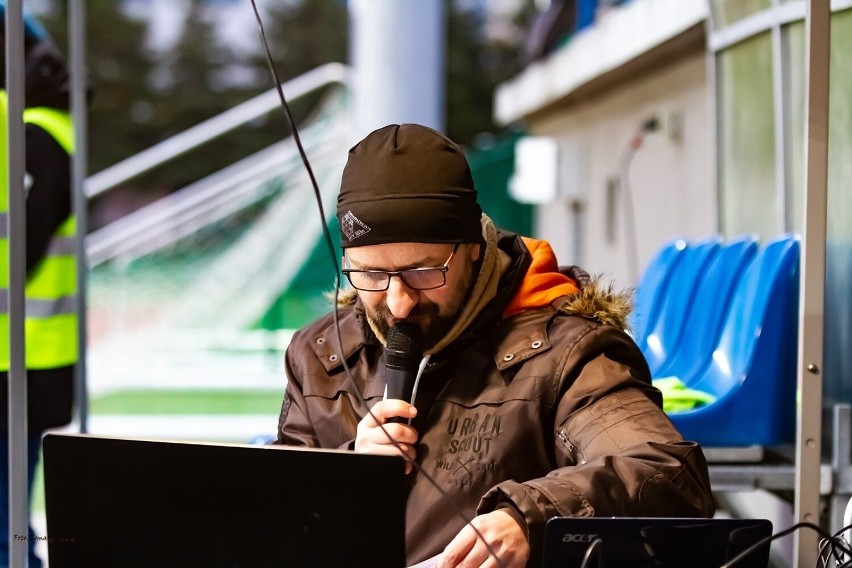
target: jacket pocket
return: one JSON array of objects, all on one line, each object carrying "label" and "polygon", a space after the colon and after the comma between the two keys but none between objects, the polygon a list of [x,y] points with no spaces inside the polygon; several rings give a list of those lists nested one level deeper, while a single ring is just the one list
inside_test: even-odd
[{"label": "jacket pocket", "polygon": [[570,439],[565,431],[564,427],[560,427],[556,435],[557,445],[562,452],[564,454],[576,464],[581,465],[585,464],[587,460],[585,453],[578,443],[575,442]]}]

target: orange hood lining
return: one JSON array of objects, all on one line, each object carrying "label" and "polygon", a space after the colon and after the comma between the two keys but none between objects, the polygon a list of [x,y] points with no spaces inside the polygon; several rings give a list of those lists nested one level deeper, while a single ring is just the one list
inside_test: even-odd
[{"label": "orange hood lining", "polygon": [[523,242],[531,253],[532,261],[519,288],[503,312],[503,317],[506,318],[529,309],[545,307],[561,296],[572,295],[580,292],[579,288],[574,280],[559,272],[556,256],[548,242],[527,237],[522,237]]}]

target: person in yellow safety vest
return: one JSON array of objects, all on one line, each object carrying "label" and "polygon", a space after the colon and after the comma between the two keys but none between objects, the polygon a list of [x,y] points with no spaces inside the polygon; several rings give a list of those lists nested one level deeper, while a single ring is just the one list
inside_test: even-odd
[{"label": "person in yellow safety vest", "polygon": [[[26,171],[24,185],[26,193],[26,221],[25,358],[27,374],[28,416],[28,472],[31,489],[44,431],[70,423],[73,407],[73,383],[74,367],[78,359],[76,269],[73,247],[75,221],[71,211],[70,157],[73,152],[73,131],[69,111],[68,71],[63,59],[39,23],[27,15],[25,19],[25,105]],[[5,85],[5,51],[0,43],[0,178],[0,325],[0,471],[0,567],[9,566],[9,531],[8,396],[9,343],[8,298],[9,274],[8,208],[6,119],[8,115]],[[35,536],[31,527],[27,535],[30,568],[41,568],[42,562],[34,551]],[[0,0],[0,23],[5,23],[5,3]],[[0,40],[4,40],[1,26]]]}]

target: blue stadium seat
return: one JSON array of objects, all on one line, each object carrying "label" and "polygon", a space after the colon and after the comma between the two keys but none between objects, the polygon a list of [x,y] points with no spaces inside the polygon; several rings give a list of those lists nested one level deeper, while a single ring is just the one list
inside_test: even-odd
[{"label": "blue stadium seat", "polygon": [[727,315],[735,289],[758,250],[758,235],[750,234],[732,240],[723,245],[698,278],[691,304],[686,315],[683,329],[676,347],[657,368],[653,373],[653,377],[673,376],[688,384],[709,365],[712,352],[719,339],[722,323]]},{"label": "blue stadium seat", "polygon": [[654,324],[659,314],[662,297],[665,293],[669,283],[668,275],[677,265],[687,247],[686,241],[678,238],[670,241],[663,245],[647,266],[637,287],[634,302],[634,308],[630,315],[629,322],[631,333],[638,345],[643,343],[648,331]]},{"label": "blue stadium seat", "polygon": [[797,236],[785,235],[768,243],[759,251],[735,291],[730,310],[723,324],[719,341],[712,354],[711,363],[704,372],[687,383],[688,387],[712,394],[717,400],[707,405],[683,412],[670,414],[670,418],[686,439],[694,440],[708,447],[726,447],[790,443],[795,439],[795,406],[800,242]]},{"label": "blue stadium seat", "polygon": [[681,338],[685,319],[693,303],[696,287],[720,249],[721,238],[714,236],[689,245],[681,255],[682,259],[671,270],[667,275],[668,285],[659,302],[659,314],[653,324],[649,326],[645,337],[636,342],[645,356],[653,376],[657,376],[657,372],[667,359],[676,349]]}]

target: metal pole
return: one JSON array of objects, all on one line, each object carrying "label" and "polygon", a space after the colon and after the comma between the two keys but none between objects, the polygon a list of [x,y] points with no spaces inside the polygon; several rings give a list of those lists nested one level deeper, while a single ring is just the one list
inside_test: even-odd
[{"label": "metal pole", "polygon": [[[819,494],[821,447],[824,290],[827,192],[828,125],[830,38],[830,6],[828,0],[808,0],[806,17],[807,87],[805,146],[805,206],[801,272],[798,355],[798,408],[797,425],[795,515],[797,522],[820,523]],[[796,531],[794,543],[794,555],[796,566],[802,568],[816,566],[818,557],[818,535],[812,531]]]},{"label": "metal pole", "polygon": [[24,537],[28,535],[29,517],[27,471],[27,404],[24,323],[24,289],[26,277],[26,257],[25,248],[26,210],[24,184],[25,162],[25,146],[23,117],[24,101],[24,36],[22,0],[8,0],[6,7],[6,78],[6,87],[8,96],[7,135],[8,164],[7,175],[8,202],[9,286],[8,290],[9,322],[8,424],[9,448],[9,520],[10,566],[17,568],[27,566],[27,541]]},{"label": "metal pole", "polygon": [[786,54],[782,27],[776,25],[771,29],[773,66],[774,119],[776,126],[774,140],[775,156],[776,222],[775,226],[778,233],[783,233],[790,224],[790,219],[788,202],[790,201],[790,154],[788,140],[788,130],[782,126],[786,121],[788,106],[789,91],[788,86],[790,73],[789,58]]},{"label": "metal pole", "polygon": [[85,27],[86,17],[84,0],[72,0],[69,5],[68,37],[69,41],[69,66],[71,85],[71,109],[74,128],[75,146],[72,164],[73,209],[76,219],[75,253],[77,284],[78,359],[75,369],[75,394],[80,432],[86,433],[88,429],[87,350],[87,284],[88,268],[85,251],[85,239],[88,225],[87,214],[87,199],[84,193],[84,184],[87,172],[87,79],[85,58],[86,52],[86,42]]},{"label": "metal pole", "polygon": [[349,3],[352,63],[355,71],[353,94],[358,132],[364,133],[387,124],[409,122],[420,123],[440,131],[445,130],[445,69],[446,8],[443,0],[423,0],[419,2],[400,2],[396,0],[354,0]]}]

